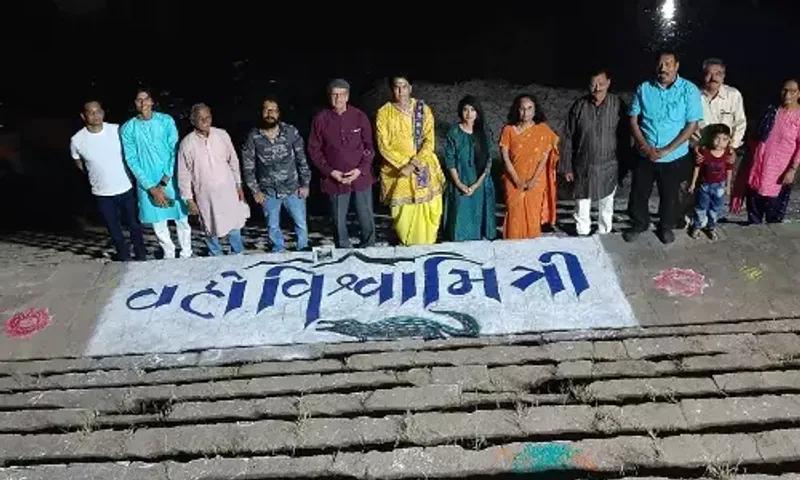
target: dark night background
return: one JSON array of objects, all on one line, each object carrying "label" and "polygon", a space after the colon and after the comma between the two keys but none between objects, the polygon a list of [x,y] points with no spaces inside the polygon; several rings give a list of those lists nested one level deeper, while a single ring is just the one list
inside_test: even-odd
[{"label": "dark night background", "polygon": [[[751,124],[760,110],[779,93],[781,80],[798,73],[797,15],[800,2],[789,0],[574,0],[554,2],[436,3],[379,3],[247,2],[234,0],[204,3],[175,0],[39,0],[3,3],[3,63],[0,96],[0,132],[6,137],[19,133],[25,174],[14,173],[0,155],[4,228],[16,228],[63,224],[83,207],[89,191],[68,157],[68,139],[81,125],[78,115],[85,97],[99,97],[105,104],[107,121],[122,123],[133,114],[132,99],[139,83],[153,87],[160,108],[176,116],[182,129],[189,128],[181,116],[194,102],[204,101],[213,107],[216,125],[239,135],[256,120],[260,96],[271,90],[282,95],[284,117],[305,131],[311,115],[324,101],[324,86],[331,77],[344,76],[353,86],[352,102],[391,72],[407,72],[413,80],[451,83],[475,79],[501,79],[512,83],[584,88],[587,68],[601,64],[612,70],[615,90],[631,90],[654,71],[654,51],[668,46],[681,52],[681,74],[699,83],[701,61],[708,56],[722,57],[728,65],[728,82],[743,91]],[[672,21],[661,11],[675,3]]]}]

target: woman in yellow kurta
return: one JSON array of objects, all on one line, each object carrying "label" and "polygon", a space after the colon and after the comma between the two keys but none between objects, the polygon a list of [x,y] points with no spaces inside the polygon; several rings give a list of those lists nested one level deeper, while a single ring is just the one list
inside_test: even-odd
[{"label": "woman in yellow kurta", "polygon": [[378,109],[376,121],[376,137],[378,149],[384,161],[381,166],[381,200],[390,206],[393,225],[402,245],[432,244],[436,242],[442,214],[442,195],[445,177],[435,152],[434,118],[431,109],[420,100],[411,98],[411,85],[405,77],[394,77],[389,80],[394,99]]},{"label": "woman in yellow kurta", "polygon": [[544,116],[532,95],[527,94],[516,97],[510,112],[508,123],[503,129],[499,143],[506,168],[504,180],[507,208],[507,213],[504,225],[504,238],[509,239],[535,238],[541,235],[541,224],[555,225],[556,216],[556,167],[560,157],[558,146],[559,138],[547,124]]}]

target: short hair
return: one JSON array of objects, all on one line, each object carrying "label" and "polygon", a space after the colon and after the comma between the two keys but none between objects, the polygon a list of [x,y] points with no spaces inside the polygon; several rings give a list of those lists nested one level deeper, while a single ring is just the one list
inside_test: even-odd
[{"label": "short hair", "polygon": [[193,125],[195,122],[197,117],[202,110],[208,110],[210,113],[211,111],[210,107],[206,104],[201,102],[195,104],[191,107],[190,114],[190,121]]},{"label": "short hair", "polygon": [[677,64],[680,60],[678,53],[675,50],[671,49],[664,49],[659,51],[656,57],[656,60],[659,60],[661,57],[666,56],[672,56]]},{"label": "short hair", "polygon": [[91,103],[95,103],[96,101],[102,110],[103,106],[102,101],[96,98],[92,97],[91,97],[87,99],[81,104],[81,112],[85,112],[87,108],[87,106]]},{"label": "short hair", "polygon": [[717,124],[713,124],[708,127],[708,138],[713,140],[716,136],[722,134],[730,137],[732,134],[730,127],[724,124],[718,123]]},{"label": "short hair", "polygon": [[723,71],[726,71],[726,66],[722,59],[714,57],[703,60],[702,69],[704,72],[707,71],[708,67],[715,65],[722,67]]},{"label": "short hair", "polygon": [[610,79],[611,77],[609,70],[603,67],[599,67],[591,70],[589,70],[589,78],[591,78],[602,74],[603,75]]},{"label": "short hair", "polygon": [[140,93],[145,93],[147,94],[149,98],[153,99],[152,89],[148,87],[144,86],[139,86],[136,91],[135,96],[137,96],[137,98]]},{"label": "short hair", "polygon": [[274,103],[280,107],[280,102],[277,95],[273,94],[268,94],[264,96],[263,97],[259,108],[263,108],[263,103],[268,102]]},{"label": "short hair", "polygon": [[337,78],[330,81],[327,88],[327,92],[330,94],[333,89],[340,88],[345,90],[350,91],[350,84],[345,79],[341,78]]}]

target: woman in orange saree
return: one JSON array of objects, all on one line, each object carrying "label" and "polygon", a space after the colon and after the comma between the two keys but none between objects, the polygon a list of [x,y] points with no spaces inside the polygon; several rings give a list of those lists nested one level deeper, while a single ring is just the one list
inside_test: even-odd
[{"label": "woman in orange saree", "polygon": [[535,238],[541,235],[541,225],[546,224],[554,225],[556,218],[556,169],[560,156],[558,145],[559,137],[547,124],[543,112],[533,96],[529,94],[522,94],[515,99],[509,113],[508,123],[503,128],[499,143],[506,170],[504,181],[507,210],[503,231],[505,239],[516,239]]}]

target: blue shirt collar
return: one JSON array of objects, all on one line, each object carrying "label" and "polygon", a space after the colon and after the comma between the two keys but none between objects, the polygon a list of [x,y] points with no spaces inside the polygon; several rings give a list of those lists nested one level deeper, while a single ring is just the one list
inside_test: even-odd
[{"label": "blue shirt collar", "polygon": [[669,90],[673,87],[677,85],[681,80],[682,82],[682,77],[678,74],[676,74],[675,80],[669,87],[665,87],[660,84],[656,79],[651,79],[651,84],[655,87],[662,90]]}]

